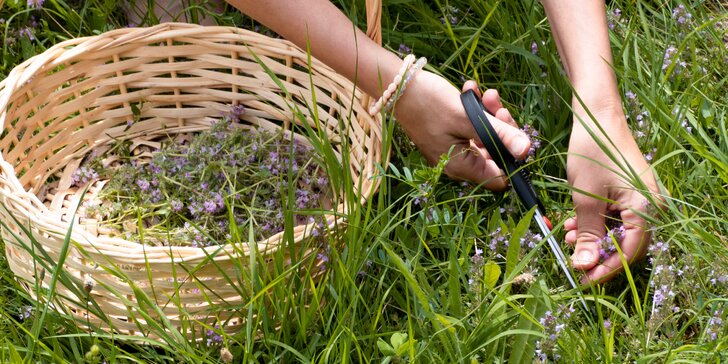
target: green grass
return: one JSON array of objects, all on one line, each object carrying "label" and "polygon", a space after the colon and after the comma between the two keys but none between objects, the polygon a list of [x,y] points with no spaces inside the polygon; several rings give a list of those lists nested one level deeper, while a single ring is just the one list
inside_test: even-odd
[{"label": "green grass", "polygon": [[[46,299],[33,302],[13,277],[4,256],[0,258],[0,362],[43,362],[100,363],[219,362],[222,347],[230,351],[237,362],[500,362],[533,363],[536,343],[557,350],[563,362],[722,362],[728,359],[728,335],[720,320],[727,320],[728,294],[728,130],[727,121],[728,9],[716,1],[683,3],[693,16],[690,24],[681,27],[671,15],[680,2],[612,2],[609,6],[623,11],[611,35],[616,70],[623,93],[633,92],[635,100],[624,104],[635,129],[637,114],[645,112],[645,136],[639,138],[640,148],[653,155],[652,165],[669,197],[653,224],[655,239],[667,246],[613,281],[585,293],[592,312],[585,313],[542,241],[533,250],[517,248],[529,228],[527,216],[509,194],[498,194],[450,181],[442,174],[443,164],[429,168],[392,121],[387,123],[386,139],[394,145],[391,165],[382,170],[380,190],[362,207],[348,213],[349,228],[331,246],[326,273],[316,282],[299,266],[288,268],[281,261],[270,275],[258,269],[260,260],[241,262],[237,273],[228,271],[230,281],[253,280],[251,300],[237,311],[249,320],[241,333],[222,335],[222,343],[190,342],[173,333],[147,344],[79,327],[49,308]],[[558,225],[572,208],[564,172],[570,124],[570,87],[563,74],[541,5],[536,2],[412,1],[385,2],[383,42],[394,50],[404,43],[418,55],[428,57],[431,68],[459,85],[462,77],[474,78],[484,87],[497,88],[517,121],[533,125],[542,134],[542,146],[531,165],[538,190]],[[64,39],[94,34],[127,24],[114,1],[46,1],[42,10],[28,10],[24,2],[7,1],[0,13],[5,38],[0,75],[7,75],[14,65]],[[339,166],[328,144],[312,135],[332,177],[350,202],[357,200],[347,172]],[[6,41],[30,21],[30,15],[37,17],[36,40]],[[232,10],[218,17],[219,23],[251,27],[253,23]],[[352,19],[363,23],[363,3],[339,2]],[[555,340],[548,340],[554,328],[541,322],[550,310],[564,326]],[[493,253],[487,248],[499,227],[510,246]],[[673,64],[663,70],[665,51],[672,46],[685,67]],[[67,274],[48,266],[48,274],[56,273],[59,281],[68,280]],[[473,259],[476,248],[486,250],[482,263]],[[33,307],[28,319],[18,318],[28,305]],[[165,322],[151,328],[162,334]],[[531,43],[538,43],[538,53],[531,54]],[[237,233],[246,242],[248,231]],[[576,309],[567,319],[568,306]],[[557,225],[557,238],[564,234]]]}]

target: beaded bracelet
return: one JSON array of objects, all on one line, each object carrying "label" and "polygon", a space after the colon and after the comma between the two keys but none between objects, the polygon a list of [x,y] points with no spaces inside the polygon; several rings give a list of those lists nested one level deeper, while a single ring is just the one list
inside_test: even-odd
[{"label": "beaded bracelet", "polygon": [[415,61],[415,57],[413,54],[409,54],[404,58],[403,63],[401,68],[397,74],[394,78],[392,83],[386,88],[379,99],[371,106],[369,110],[369,114],[373,116],[380,112],[380,111],[385,104],[387,104],[390,98],[395,92],[402,81],[403,78],[406,78],[406,74],[407,72]]},{"label": "beaded bracelet", "polygon": [[426,57],[422,57],[417,60],[417,62],[410,67],[398,90],[396,94],[388,100],[384,108],[385,112],[389,112],[391,110],[395,103],[404,92],[408,83],[416,74],[420,70],[426,65],[427,61]]}]

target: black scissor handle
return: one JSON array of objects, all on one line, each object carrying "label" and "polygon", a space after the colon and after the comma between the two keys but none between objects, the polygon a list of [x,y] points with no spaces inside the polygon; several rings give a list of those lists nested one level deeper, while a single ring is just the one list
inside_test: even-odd
[{"label": "black scissor handle", "polygon": [[530,175],[520,162],[516,160],[500,139],[492,125],[487,112],[484,106],[473,90],[468,90],[461,94],[461,100],[468,116],[478,135],[486,149],[497,165],[506,172],[513,187],[526,209],[530,209],[537,205],[542,214],[545,214],[544,206],[538,198],[534,190],[530,180]]}]

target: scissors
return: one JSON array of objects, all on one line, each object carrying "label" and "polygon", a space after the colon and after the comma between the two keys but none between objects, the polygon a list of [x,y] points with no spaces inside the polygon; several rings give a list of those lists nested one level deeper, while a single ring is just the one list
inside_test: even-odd
[{"label": "scissors", "polygon": [[586,304],[572,272],[568,267],[566,258],[562,250],[556,241],[551,231],[552,227],[551,223],[545,215],[545,208],[536,194],[530,179],[530,174],[523,164],[515,159],[505,146],[493,127],[489,118],[493,116],[488,114],[482,102],[472,89],[461,94],[461,100],[466,112],[482,143],[499,168],[505,171],[513,188],[524,206],[529,210],[535,208],[534,219],[547,241],[551,250],[555,256],[559,266],[565,274],[570,284],[576,291],[584,307],[588,311]]}]

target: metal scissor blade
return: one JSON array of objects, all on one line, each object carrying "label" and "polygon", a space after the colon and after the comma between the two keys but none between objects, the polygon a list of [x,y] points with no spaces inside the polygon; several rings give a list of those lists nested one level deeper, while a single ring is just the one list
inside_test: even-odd
[{"label": "metal scissor blade", "polygon": [[571,285],[576,291],[583,306],[588,312],[588,309],[582,293],[577,284],[572,272],[568,267],[566,258],[561,248],[556,241],[550,229],[546,224],[543,214],[536,207],[535,211],[534,218],[547,241],[556,259],[558,264],[567,277],[567,279]]}]

